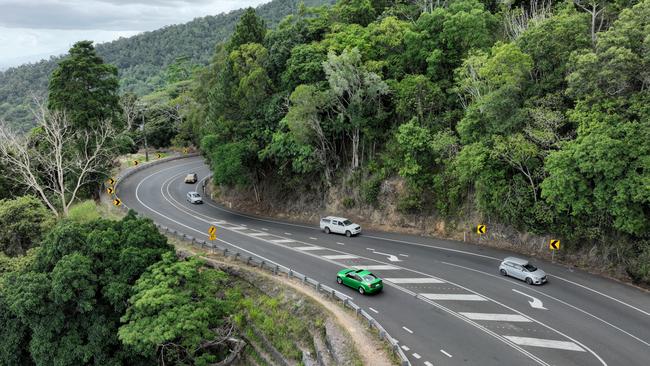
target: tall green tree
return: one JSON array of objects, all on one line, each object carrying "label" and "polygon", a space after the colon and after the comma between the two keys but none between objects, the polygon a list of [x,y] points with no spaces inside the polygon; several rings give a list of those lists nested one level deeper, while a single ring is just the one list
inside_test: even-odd
[{"label": "tall green tree", "polygon": [[235,31],[228,43],[228,50],[231,51],[242,45],[249,43],[254,43],[263,44],[266,33],[266,26],[264,22],[257,14],[254,8],[249,7],[244,12],[236,26]]},{"label": "tall green tree", "polygon": [[228,349],[232,342],[231,328],[226,315],[231,312],[232,307],[222,294],[226,285],[227,276],[223,272],[205,269],[203,261],[196,259],[178,261],[173,253],[166,253],[161,261],[149,267],[134,286],[134,294],[129,300],[129,307],[121,320],[124,324],[119,328],[119,337],[122,342],[143,354],[153,356],[163,364],[182,364],[205,365],[217,363],[229,354]]},{"label": "tall green tree", "polygon": [[91,41],[81,41],[74,44],[69,51],[69,55],[61,61],[51,76],[49,86],[48,109],[65,111],[71,121],[73,128],[84,129],[96,128],[102,120],[110,120],[115,127],[124,125],[119,116],[121,111],[119,103],[117,70],[115,66],[104,63],[103,59],[97,54]]},{"label": "tall green tree", "polygon": [[46,231],[54,224],[54,216],[51,211],[47,209],[40,200],[33,196],[25,196],[10,200],[0,200],[0,251],[10,256],[24,255],[27,250],[37,245]]},{"label": "tall green tree", "polygon": [[99,220],[86,223],[61,222],[43,239],[32,263],[24,269],[4,275],[0,287],[0,303],[4,302],[9,312],[0,319],[16,327],[22,324],[30,356],[35,364],[68,365],[129,365],[156,364],[153,358],[141,355],[123,346],[117,336],[121,316],[127,308],[128,300],[133,294],[132,286],[147,268],[161,259],[163,254],[174,251],[150,220],[137,219],[133,212],[120,221]]}]

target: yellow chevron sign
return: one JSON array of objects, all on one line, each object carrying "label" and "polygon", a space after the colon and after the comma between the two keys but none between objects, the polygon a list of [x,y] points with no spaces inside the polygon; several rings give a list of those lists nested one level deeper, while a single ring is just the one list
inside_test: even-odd
[{"label": "yellow chevron sign", "polygon": [[552,250],[560,250],[560,240],[552,239],[551,239],[549,243],[549,249]]},{"label": "yellow chevron sign", "polygon": [[120,206],[122,203],[120,199],[119,198],[115,198],[113,201],[113,204],[116,206]]},{"label": "yellow chevron sign", "polygon": [[480,234],[485,234],[487,232],[487,228],[486,225],[477,225],[477,231],[476,229],[477,234],[482,235]]},{"label": "yellow chevron sign", "polygon": [[112,187],[107,187],[107,193],[110,195],[114,193],[114,188]]},{"label": "yellow chevron sign", "polygon": [[115,183],[115,179],[113,178],[109,178],[107,181],[108,185],[113,186]]}]

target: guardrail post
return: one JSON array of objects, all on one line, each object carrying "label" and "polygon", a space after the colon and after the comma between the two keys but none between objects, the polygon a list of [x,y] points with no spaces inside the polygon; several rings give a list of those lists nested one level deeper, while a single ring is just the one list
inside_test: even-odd
[{"label": "guardrail post", "polygon": [[380,339],[384,340],[386,335],[386,332],[383,330],[382,329],[379,333]]},{"label": "guardrail post", "polygon": [[250,262],[253,258],[250,256],[249,256],[246,262],[247,265],[250,265]]},{"label": "guardrail post", "polygon": [[262,260],[260,266],[261,269],[263,269],[265,264],[265,262],[266,261]]},{"label": "guardrail post", "polygon": [[277,265],[276,264],[274,271],[274,275],[277,275],[279,270],[279,266]]},{"label": "guardrail post", "polygon": [[303,282],[304,284],[307,283],[308,277],[307,276],[303,276]]},{"label": "guardrail post", "polygon": [[317,292],[319,292],[321,288],[321,285],[318,281],[316,284],[316,288]]},{"label": "guardrail post", "polygon": [[348,306],[348,302],[349,302],[348,298],[346,298],[343,300],[343,304],[345,308],[346,307]]},{"label": "guardrail post", "polygon": [[335,298],[335,290],[332,290],[331,293],[332,298]]},{"label": "guardrail post", "polygon": [[293,272],[290,268],[288,272],[288,277],[291,278],[293,277]]},{"label": "guardrail post", "polygon": [[360,307],[356,309],[356,314],[358,317],[361,313],[361,309]]},{"label": "guardrail post", "polygon": [[407,360],[402,360],[402,361],[401,365],[404,366],[409,366],[410,364],[411,363]]},{"label": "guardrail post", "polygon": [[223,253],[224,257],[227,256],[228,249],[226,248],[224,248]]}]

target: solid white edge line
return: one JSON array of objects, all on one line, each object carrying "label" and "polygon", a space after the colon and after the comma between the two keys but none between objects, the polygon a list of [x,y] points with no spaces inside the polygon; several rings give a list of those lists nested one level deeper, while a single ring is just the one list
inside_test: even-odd
[{"label": "solid white edge line", "polygon": [[[523,354],[543,366],[550,366],[548,363],[514,343],[479,324],[458,314],[455,312],[435,302],[421,298],[422,300],[460,320],[465,322],[471,325]],[[206,221],[194,215],[189,214],[187,210],[212,219],[211,217],[197,212],[191,209],[181,208],[178,207],[179,202],[172,197],[167,186],[169,197],[177,203],[172,203],[164,194],[161,186],[161,191],[163,198],[171,204],[176,209],[201,221]],[[188,227],[192,230],[197,231],[197,230],[189,227],[175,220],[169,218],[152,209],[141,201],[137,196],[139,185],[136,189],[136,197],[140,203],[152,211],[182,226]],[[413,296],[418,296],[409,290],[393,284],[388,284],[399,290]],[[342,267],[339,263],[319,257],[310,253],[303,253],[306,255],[311,255],[320,259]],[[413,270],[409,271],[423,275],[428,274]],[[246,252],[253,254],[253,253],[242,248]],[[143,179],[147,179],[155,173]],[[382,263],[381,261],[373,260],[376,262]],[[166,180],[170,181],[173,177]],[[166,182],[162,183],[164,187]],[[282,248],[288,248],[284,246]],[[240,234],[239,232],[233,231]],[[225,241],[218,239],[223,242]],[[233,245],[233,247],[238,247]]]},{"label": "solid white edge line", "polygon": [[[580,312],[593,318],[617,330],[642,343],[645,345],[650,347],[650,343],[630,333],[615,325],[610,323],[605,320],[582,309],[575,306],[555,297],[535,289],[529,286],[527,286],[514,282],[511,283],[511,284],[539,294],[546,297],[556,301],[575,310]],[[479,273],[506,281],[503,277],[482,271],[459,265],[451,263],[445,262],[441,262],[441,263],[461,268]],[[509,283],[512,281],[508,281]]]},{"label": "solid white edge line", "polygon": [[442,349],[439,351],[447,356],[447,357],[452,358],[453,356],[444,350]]},{"label": "solid white edge line", "polygon": [[[505,338],[484,327],[437,303],[422,298],[422,300],[446,312],[451,315],[460,319],[482,331],[490,335],[520,352],[541,365],[549,365],[548,363],[531,353]],[[182,165],[176,165],[153,173],[141,180],[136,188],[136,199],[145,207],[156,214],[166,218],[171,221],[195,231],[205,234],[199,231],[170,218],[154,210],[139,199],[138,194],[138,189],[143,182],[152,176],[166,170],[172,169]],[[572,339],[561,332],[545,324],[533,319],[537,323],[556,332],[561,335],[567,338]],[[417,296],[413,292],[396,285],[388,284],[399,290],[414,296]],[[587,347],[584,347],[604,365],[607,365],[600,357]],[[180,209],[168,200],[163,193],[163,198],[172,204],[178,210],[188,214],[185,208]],[[409,269],[405,270],[422,275],[431,276],[431,275],[415,270]],[[234,214],[238,213],[232,212],[208,203],[209,206]],[[226,242],[220,239],[219,240],[251,254],[256,254]],[[515,311],[515,310],[490,298],[490,300],[502,306]],[[275,221],[266,220],[250,217],[257,220],[275,222]],[[464,287],[452,282],[449,283],[465,289]],[[285,224],[291,226],[297,226],[306,227],[303,225]],[[202,221],[206,220],[193,216]],[[415,243],[415,245],[428,246]],[[372,260],[376,262],[383,263],[377,260]],[[340,264],[334,262],[332,263],[341,266]],[[303,253],[308,256],[311,253]],[[247,215],[241,215],[239,216],[248,217]],[[190,163],[183,165],[190,165]],[[209,216],[201,214],[203,216]]]},{"label": "solid white edge line", "polygon": [[359,259],[359,257],[354,255],[346,254],[342,254],[337,255],[322,255],[322,257],[333,260],[338,260],[355,259]]}]

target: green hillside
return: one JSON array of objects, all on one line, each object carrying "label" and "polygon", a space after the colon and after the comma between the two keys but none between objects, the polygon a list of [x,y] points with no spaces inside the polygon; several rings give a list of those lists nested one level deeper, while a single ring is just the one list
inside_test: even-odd
[{"label": "green hillside", "polygon": [[[243,10],[238,10],[227,13],[199,18],[184,24],[168,26],[158,30],[144,33],[135,36],[97,45],[97,52],[106,62],[118,66],[122,91],[131,91],[139,95],[144,95],[154,90],[163,82],[160,73],[170,64],[179,58],[186,57],[194,64],[206,64],[213,54],[214,46],[228,38]],[[34,63],[12,68],[0,73],[0,119],[13,126],[25,129],[33,124],[30,118],[29,105],[34,96],[45,95],[49,78],[62,56]],[[302,1],[307,7],[333,3],[332,0],[274,0],[257,8],[257,12],[271,28],[287,15],[297,11]]]}]

